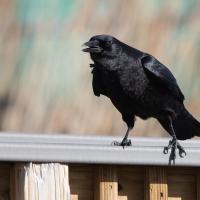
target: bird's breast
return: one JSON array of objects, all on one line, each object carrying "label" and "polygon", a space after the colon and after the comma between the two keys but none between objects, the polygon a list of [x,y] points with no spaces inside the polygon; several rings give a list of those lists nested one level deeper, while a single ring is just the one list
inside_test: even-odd
[{"label": "bird's breast", "polygon": [[[104,72],[103,78],[105,87],[106,87],[106,91],[108,96],[114,105],[120,112],[133,113],[139,105],[139,101],[140,102],[138,93],[142,92],[136,88],[135,90],[134,86],[136,85],[135,82],[136,81],[128,82],[128,77],[124,76],[125,77],[121,76],[119,77],[117,73],[112,73]],[[125,80],[121,80],[121,78],[123,79]]]},{"label": "bird's breast", "polygon": [[154,95],[155,91],[151,90],[148,79],[139,71],[133,71],[129,70],[126,73],[122,71],[117,73],[106,72],[105,71],[103,75],[104,85],[105,85],[108,96],[116,108],[122,113],[133,113],[143,119],[146,119],[153,116],[154,115],[158,112],[159,112],[160,107],[155,107],[157,99],[157,98],[153,99],[156,94]]}]

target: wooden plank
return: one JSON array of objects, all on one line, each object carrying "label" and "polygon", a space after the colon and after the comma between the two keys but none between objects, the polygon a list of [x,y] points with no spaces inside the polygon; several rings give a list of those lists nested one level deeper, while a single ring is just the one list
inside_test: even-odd
[{"label": "wooden plank", "polygon": [[79,200],[78,195],[74,194],[71,194],[70,199],[71,200]]},{"label": "wooden plank", "polygon": [[168,195],[169,199],[177,200],[181,199],[182,200],[196,200],[197,198],[196,189],[197,191],[197,174],[195,168],[191,168],[173,167],[169,167],[167,171],[167,175],[168,191]]},{"label": "wooden plank", "polygon": [[10,195],[9,196],[10,184],[10,171],[12,164],[1,163],[0,166],[0,200],[8,200]]},{"label": "wooden plank", "polygon": [[196,183],[197,189],[196,187],[197,191],[197,200],[200,200],[200,168],[198,168],[197,171],[197,179]]},{"label": "wooden plank", "polygon": [[146,170],[146,192],[145,190],[146,196],[146,200],[168,200],[168,190],[166,174],[166,169],[163,167],[147,167]]},{"label": "wooden plank", "polygon": [[11,200],[24,200],[24,191],[25,187],[24,189],[25,184],[24,184],[25,173],[24,166],[27,164],[14,164],[13,168],[12,166],[10,181],[10,187],[11,191],[10,192]]},{"label": "wooden plank", "polygon": [[119,166],[118,169],[118,200],[120,199],[127,200],[133,199],[135,200],[139,200],[144,199],[144,184],[145,172],[145,168],[141,166],[140,167],[136,166]]},{"label": "wooden plank", "polygon": [[68,173],[68,166],[63,164],[54,163],[38,164],[30,163],[26,164],[24,163],[22,164],[15,164],[14,168],[14,172],[12,175],[13,184],[12,189],[12,200],[70,200],[69,182]]},{"label": "wooden plank", "polygon": [[126,196],[118,196],[118,199],[116,200],[128,200],[128,197]]},{"label": "wooden plank", "polygon": [[94,167],[91,165],[81,165],[75,164],[77,165],[70,165],[69,168],[69,179],[71,196],[71,200],[93,200],[94,198]]},{"label": "wooden plank", "polygon": [[114,166],[98,166],[96,169],[96,179],[95,196],[95,200],[117,200],[118,196],[118,191],[117,168]]}]

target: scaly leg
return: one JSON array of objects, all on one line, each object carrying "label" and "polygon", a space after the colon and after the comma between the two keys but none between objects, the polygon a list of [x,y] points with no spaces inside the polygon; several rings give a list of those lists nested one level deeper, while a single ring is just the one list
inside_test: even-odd
[{"label": "scaly leg", "polygon": [[169,149],[171,149],[171,152],[169,158],[169,165],[171,165],[173,161],[173,166],[174,164],[175,166],[176,153],[176,149],[180,150],[179,151],[179,155],[180,157],[184,157],[184,154],[186,157],[186,153],[184,149],[179,143],[176,136],[173,126],[171,117],[169,117],[170,126],[170,130],[173,138],[171,138],[173,139],[169,141],[169,145],[165,147],[164,148],[163,153],[166,154],[167,154]]},{"label": "scaly leg", "polygon": [[124,148],[126,146],[131,146],[132,144],[130,139],[128,139],[128,136],[131,129],[129,126],[124,137],[122,141],[120,142],[115,141],[112,143],[116,146],[122,146]]}]

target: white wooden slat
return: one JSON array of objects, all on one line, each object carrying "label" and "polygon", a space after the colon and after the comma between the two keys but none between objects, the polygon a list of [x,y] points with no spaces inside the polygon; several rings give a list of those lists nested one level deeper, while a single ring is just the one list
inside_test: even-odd
[{"label": "white wooden slat", "polygon": [[37,164],[35,163],[30,163],[26,164],[16,164],[15,169],[14,183],[15,183],[14,187],[14,191],[13,200],[70,200],[69,178],[68,171],[68,166],[64,164],[54,163]]}]

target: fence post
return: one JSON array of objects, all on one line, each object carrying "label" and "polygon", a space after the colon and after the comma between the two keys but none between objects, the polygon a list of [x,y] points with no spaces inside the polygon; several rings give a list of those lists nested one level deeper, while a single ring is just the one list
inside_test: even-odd
[{"label": "fence post", "polygon": [[15,164],[13,170],[12,177],[12,184],[11,199],[14,200],[70,200],[69,180],[68,173],[68,166],[64,164],[54,163],[37,164],[33,163],[24,163],[22,164]]}]

